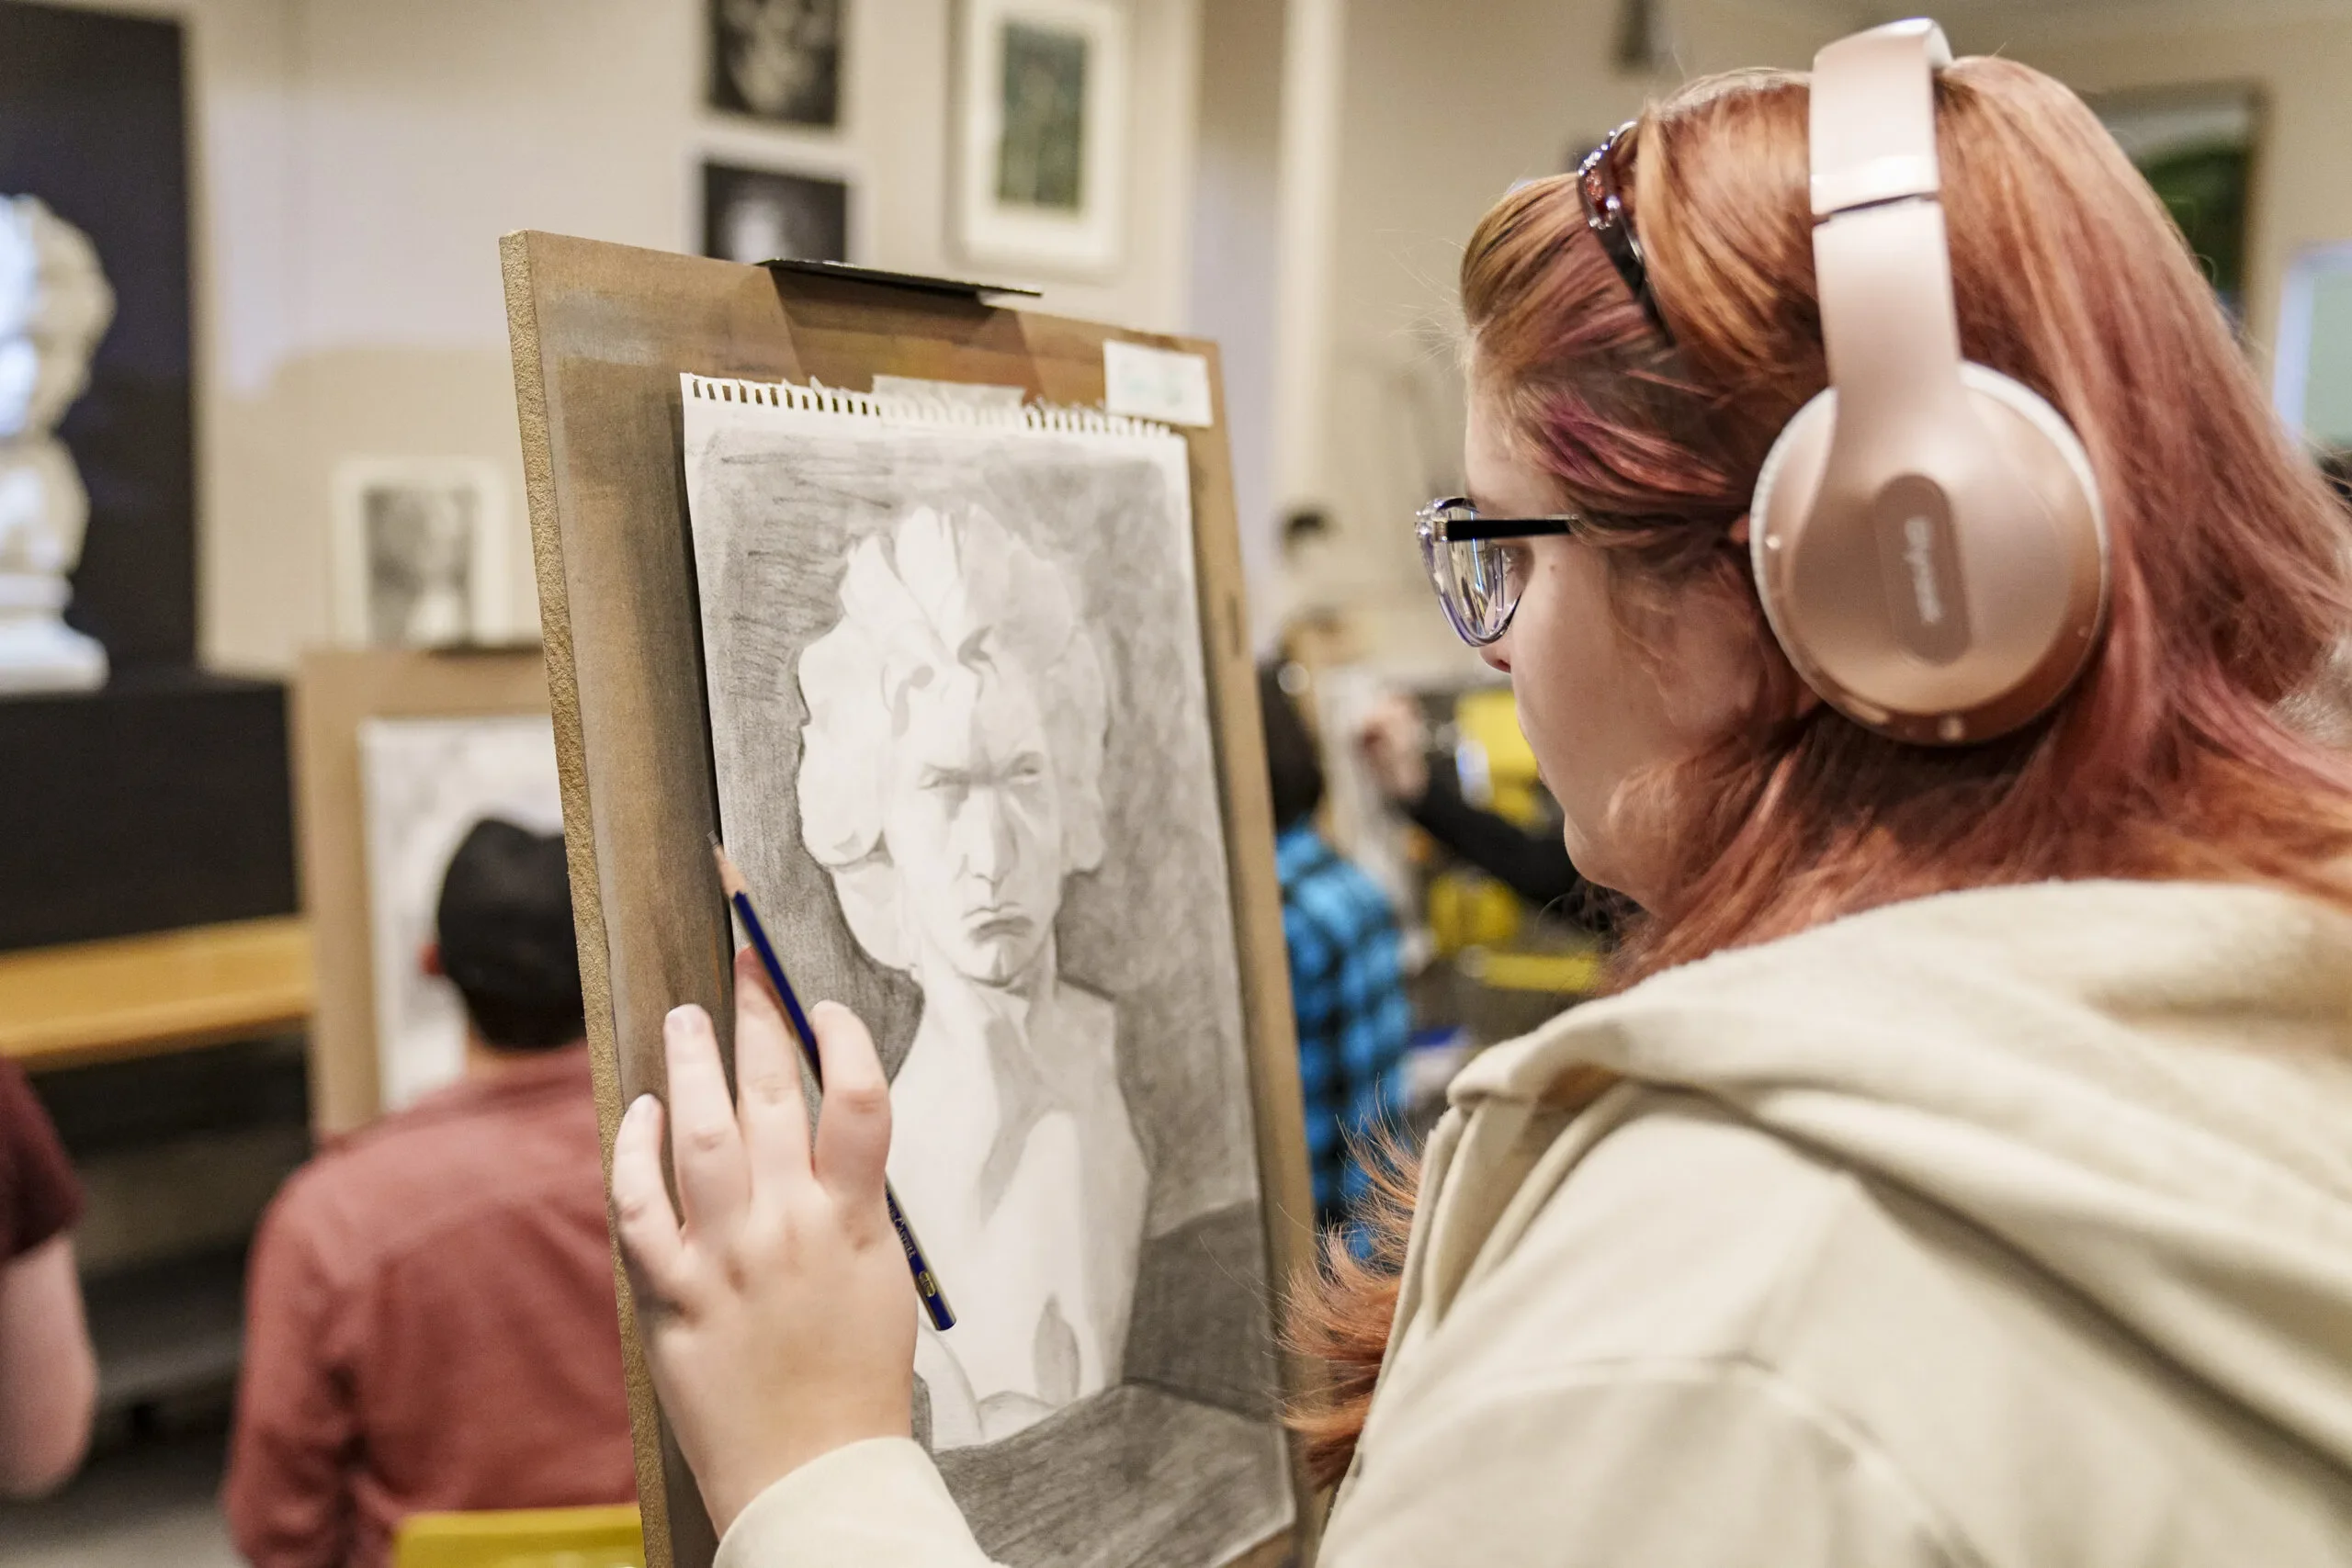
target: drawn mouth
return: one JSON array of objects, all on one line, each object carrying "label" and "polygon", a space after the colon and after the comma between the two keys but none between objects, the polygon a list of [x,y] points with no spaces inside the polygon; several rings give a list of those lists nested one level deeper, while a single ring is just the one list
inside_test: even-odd
[{"label": "drawn mouth", "polygon": [[1032,928],[1032,921],[1024,915],[1009,911],[979,911],[970,918],[968,931],[973,939],[984,941],[1006,940],[1025,935]]}]

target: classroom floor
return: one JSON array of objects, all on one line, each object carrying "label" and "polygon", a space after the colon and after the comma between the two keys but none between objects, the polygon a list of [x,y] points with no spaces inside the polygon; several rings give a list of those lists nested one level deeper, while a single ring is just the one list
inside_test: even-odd
[{"label": "classroom floor", "polygon": [[226,1437],[217,1428],[146,1438],[99,1455],[61,1495],[34,1504],[0,1505],[0,1568],[241,1568],[242,1561],[230,1541],[216,1506]]}]

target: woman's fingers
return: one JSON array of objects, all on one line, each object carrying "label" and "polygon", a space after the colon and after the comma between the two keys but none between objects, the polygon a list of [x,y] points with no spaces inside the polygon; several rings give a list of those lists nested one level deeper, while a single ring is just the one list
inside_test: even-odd
[{"label": "woman's fingers", "polygon": [[818,1180],[845,1207],[880,1213],[891,1127],[888,1088],[870,1035],[862,1022],[847,1009],[827,1001],[810,1015],[821,1059],[824,1091],[815,1140],[814,1165]]},{"label": "woman's fingers", "polygon": [[800,1047],[761,965],[750,948],[737,953],[734,979],[736,1000],[735,1067],[743,1143],[755,1188],[808,1179],[809,1170],[808,1130],[802,1085]]},{"label": "woman's fingers", "polygon": [[662,1111],[659,1100],[645,1094],[633,1102],[622,1119],[614,1145],[612,1186],[618,1233],[628,1258],[657,1296],[666,1303],[676,1305],[685,1287],[686,1256],[678,1224],[671,1206],[662,1170]]},{"label": "woman's fingers", "polygon": [[690,1231],[729,1235],[748,1202],[749,1179],[743,1147],[709,1016],[698,1006],[687,1005],[673,1010],[664,1021],[673,1156],[685,1225]]}]

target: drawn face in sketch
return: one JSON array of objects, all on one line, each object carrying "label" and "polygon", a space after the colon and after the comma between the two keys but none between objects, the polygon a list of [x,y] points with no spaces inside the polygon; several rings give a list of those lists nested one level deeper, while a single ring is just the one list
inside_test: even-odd
[{"label": "drawn face in sketch", "polygon": [[1066,876],[1099,865],[1102,853],[1102,771],[1107,717],[1102,671],[1063,573],[977,507],[949,514],[928,507],[913,509],[889,534],[859,543],[843,579],[842,622],[804,651],[797,673],[809,713],[797,785],[805,844],[831,871],[853,931],[876,959],[903,972],[933,967],[984,987],[1022,980],[1049,950]]},{"label": "drawn face in sketch", "polygon": [[1065,572],[978,508],[917,508],[853,548],[841,591],[842,620],[803,652],[797,674],[809,714],[798,781],[805,844],[831,872],[852,931],[876,959],[913,976],[924,997],[922,1019],[893,1085],[894,1111],[910,1137],[894,1151],[892,1175],[963,1308],[952,1344],[925,1336],[917,1353],[937,1447],[965,1446],[1003,1438],[1116,1381],[1132,1300],[1149,1177],[1118,1078],[1114,1005],[1060,975],[1055,931],[1068,879],[1102,863],[1107,706],[1101,663]]},{"label": "drawn face in sketch", "polygon": [[1031,968],[1050,939],[1062,896],[1062,813],[1048,735],[1031,675],[1017,664],[960,664],[903,692],[901,729],[893,747],[883,839],[900,871],[903,898],[923,938],[958,974],[988,985],[1008,985]]}]

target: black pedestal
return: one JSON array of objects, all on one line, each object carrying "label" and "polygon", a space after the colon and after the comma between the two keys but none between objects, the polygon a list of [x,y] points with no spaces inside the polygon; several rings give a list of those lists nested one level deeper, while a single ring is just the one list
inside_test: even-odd
[{"label": "black pedestal", "polygon": [[173,670],[122,672],[104,690],[84,694],[0,698],[0,951],[294,912],[296,908],[285,690],[279,683]]}]

